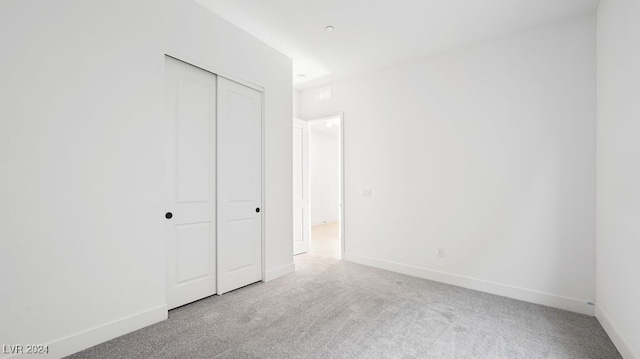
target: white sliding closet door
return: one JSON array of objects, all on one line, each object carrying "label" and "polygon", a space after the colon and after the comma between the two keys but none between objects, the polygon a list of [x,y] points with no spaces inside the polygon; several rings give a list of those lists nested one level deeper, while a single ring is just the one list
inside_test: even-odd
[{"label": "white sliding closet door", "polygon": [[222,77],[218,77],[218,154],[218,181],[217,185],[218,203],[217,208],[218,240],[218,295],[261,280],[262,276],[262,112],[262,93]]},{"label": "white sliding closet door", "polygon": [[167,302],[170,309],[216,294],[216,241],[215,237],[216,183],[216,75],[169,57],[165,57],[166,80],[166,120],[167,146],[166,157],[167,211],[166,215],[168,264],[167,281]]}]

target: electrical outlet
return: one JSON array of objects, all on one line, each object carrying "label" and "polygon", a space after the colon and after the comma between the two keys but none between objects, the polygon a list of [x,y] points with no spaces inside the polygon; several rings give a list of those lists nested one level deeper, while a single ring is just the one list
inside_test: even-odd
[{"label": "electrical outlet", "polygon": [[438,248],[437,251],[437,257],[445,257],[445,249],[443,248]]}]

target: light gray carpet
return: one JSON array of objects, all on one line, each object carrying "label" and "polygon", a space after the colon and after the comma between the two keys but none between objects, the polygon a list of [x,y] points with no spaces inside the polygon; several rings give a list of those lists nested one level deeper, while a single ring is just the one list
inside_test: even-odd
[{"label": "light gray carpet", "polygon": [[509,358],[553,358],[608,359],[621,357],[595,318],[362,266],[312,254],[295,256],[297,272],[268,283],[258,283],[221,296],[214,296],[171,311],[168,320],[80,352],[69,358],[382,358]]}]

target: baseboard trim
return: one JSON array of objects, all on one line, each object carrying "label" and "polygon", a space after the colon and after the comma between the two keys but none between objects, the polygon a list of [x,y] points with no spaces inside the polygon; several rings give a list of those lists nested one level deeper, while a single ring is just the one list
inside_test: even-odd
[{"label": "baseboard trim", "polygon": [[284,266],[279,267],[266,272],[264,282],[268,282],[275,279],[279,278],[290,273],[296,272],[295,271],[295,263],[291,263]]},{"label": "baseboard trim", "polygon": [[587,303],[588,301],[556,295],[549,293],[518,287],[471,277],[463,276],[455,274],[408,265],[354,254],[344,253],[342,258],[347,261],[386,270],[466,288],[537,304],[548,306],[592,316],[595,314],[594,306]]},{"label": "baseboard trim", "polygon": [[[123,335],[162,321],[168,319],[168,311],[166,305],[162,305],[155,308],[113,321],[58,339],[43,344],[49,347],[49,354],[35,355],[39,358],[46,358],[59,359]],[[34,355],[20,354],[3,357],[7,359],[34,357]]]},{"label": "baseboard trim", "polygon": [[634,353],[629,344],[620,333],[616,326],[613,323],[608,315],[604,312],[600,306],[596,306],[595,310],[595,314],[596,318],[604,329],[624,359],[639,359],[639,357]]}]

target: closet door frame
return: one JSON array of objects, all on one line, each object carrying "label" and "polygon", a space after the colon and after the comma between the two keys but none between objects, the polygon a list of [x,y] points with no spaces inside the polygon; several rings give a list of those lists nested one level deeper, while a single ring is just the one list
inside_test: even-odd
[{"label": "closet door frame", "polygon": [[266,273],[266,247],[265,238],[266,218],[265,214],[268,209],[268,202],[266,201],[265,190],[265,115],[266,106],[265,105],[266,91],[264,87],[227,72],[221,70],[212,65],[176,51],[166,51],[164,55],[183,62],[218,76],[224,77],[237,83],[255,90],[261,93],[262,110],[261,113],[261,202],[261,214],[262,218],[261,235],[261,281],[265,283]]}]

